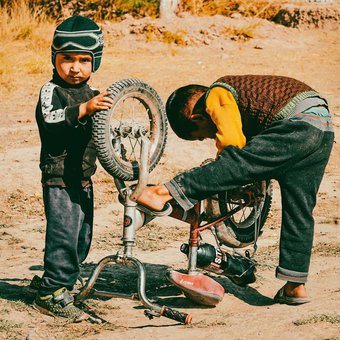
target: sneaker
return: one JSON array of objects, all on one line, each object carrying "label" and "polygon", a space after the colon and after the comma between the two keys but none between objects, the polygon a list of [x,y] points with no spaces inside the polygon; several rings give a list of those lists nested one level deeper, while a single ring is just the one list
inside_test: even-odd
[{"label": "sneaker", "polygon": [[35,297],[36,296],[41,285],[42,279],[42,278],[35,274],[31,281],[29,285],[26,289],[27,294],[31,297]]},{"label": "sneaker", "polygon": [[83,320],[88,319],[88,315],[74,305],[74,298],[67,289],[64,287],[57,290],[50,295],[42,296],[37,295],[32,306],[42,313],[47,315],[66,318],[73,322],[79,322]]},{"label": "sneaker", "polygon": [[[27,294],[31,297],[35,297],[37,295],[40,288],[42,282],[42,278],[35,274],[26,290]],[[72,291],[69,292],[73,295],[79,294],[78,293],[80,292],[81,288],[85,286],[84,279],[80,276],[79,276],[75,285]]]}]

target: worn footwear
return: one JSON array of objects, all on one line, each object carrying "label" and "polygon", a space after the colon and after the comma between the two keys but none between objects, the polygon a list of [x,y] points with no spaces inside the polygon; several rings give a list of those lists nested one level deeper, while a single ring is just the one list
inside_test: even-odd
[{"label": "worn footwear", "polygon": [[36,296],[41,285],[42,279],[42,278],[35,274],[31,281],[29,285],[26,289],[26,291],[29,296],[34,297]]},{"label": "worn footwear", "polygon": [[[26,290],[27,294],[31,297],[35,297],[37,295],[40,288],[42,282],[42,278],[35,274]],[[79,275],[76,283],[74,287],[70,292],[73,296],[74,295],[78,294],[81,288],[84,287],[85,283],[83,278],[80,276]]]},{"label": "worn footwear", "polygon": [[37,309],[44,314],[53,316],[66,318],[73,322],[79,322],[83,320],[88,319],[89,315],[88,315],[74,305],[74,298],[67,289],[68,288],[63,287],[54,292],[50,295],[42,296],[37,295],[32,306]]},{"label": "worn footwear", "polygon": [[311,302],[310,301],[307,297],[301,298],[290,296],[286,295],[285,291],[283,286],[276,294],[274,298],[274,301],[277,303],[291,305],[299,305],[307,303]]}]

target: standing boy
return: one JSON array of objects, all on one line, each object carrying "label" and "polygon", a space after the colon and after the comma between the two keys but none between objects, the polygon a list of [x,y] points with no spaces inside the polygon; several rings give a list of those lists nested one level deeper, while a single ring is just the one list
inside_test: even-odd
[{"label": "standing boy", "polygon": [[281,189],[282,217],[279,264],[276,270],[276,277],[287,282],[275,296],[275,302],[296,305],[308,302],[305,286],[308,275],[314,230],[314,222],[312,213],[316,203],[317,193],[332,149],[334,134],[327,102],[320,94],[304,83],[289,77],[257,75],[234,75],[220,78],[208,88],[200,85],[190,85],[177,89],[168,99],[166,108],[169,121],[174,131],[179,137],[190,140],[202,140],[206,138],[215,138],[218,151],[218,158],[210,163],[177,175],[171,180],[163,185],[146,188],[137,201],[152,209],[161,210],[166,202],[174,198],[185,211],[191,209],[197,201],[221,192],[253,182],[272,179],[277,179]]},{"label": "standing boy", "polygon": [[47,223],[44,260],[44,272],[34,306],[43,313],[67,318],[78,321],[84,318],[85,314],[73,304],[73,297],[70,293],[79,275],[79,266],[86,258],[91,244],[93,221],[93,191],[91,177],[96,171],[96,154],[91,135],[92,125],[91,115],[96,111],[110,108],[112,103],[108,92],[100,93],[87,84],[91,74],[98,69],[101,61],[103,46],[103,35],[96,23],[86,17],[74,16],[65,20],[55,29],[52,46],[52,63],[54,67],[52,80],[42,86],[36,110],[36,117],[41,141],[40,168],[42,172],[43,198]]}]

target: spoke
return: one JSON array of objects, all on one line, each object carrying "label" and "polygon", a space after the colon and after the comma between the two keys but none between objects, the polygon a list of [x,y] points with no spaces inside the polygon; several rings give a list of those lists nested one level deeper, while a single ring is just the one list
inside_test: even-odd
[{"label": "spoke", "polygon": [[246,208],[245,208],[241,210],[241,216],[239,220],[239,223],[245,220],[245,214]]},{"label": "spoke", "polygon": [[130,155],[129,159],[131,160],[135,160],[136,158],[136,156],[134,152],[135,150],[134,151],[134,146],[132,142],[132,140],[129,136],[128,140],[130,144],[131,148],[131,151],[129,157]]},{"label": "spoke", "polygon": [[141,148],[142,143],[141,138],[137,138],[139,139],[136,139],[136,145],[138,142],[139,147]]},{"label": "spoke", "polygon": [[[136,147],[136,146],[138,143],[138,139],[136,139],[134,145],[132,146],[133,150],[134,152]],[[135,154],[135,160],[137,158]]]},{"label": "spoke", "polygon": [[125,152],[125,156],[123,158],[121,153],[116,148],[114,151],[121,160],[125,162],[130,162],[134,160],[138,161],[140,156],[140,152],[142,144],[142,140],[138,135],[133,135],[137,128],[142,134],[142,130],[146,131],[146,136],[150,139],[152,135],[152,121],[151,110],[149,107],[145,107],[142,101],[137,98],[131,96],[125,98],[119,102],[111,113],[110,120],[111,138],[120,138],[121,148],[124,148]]}]

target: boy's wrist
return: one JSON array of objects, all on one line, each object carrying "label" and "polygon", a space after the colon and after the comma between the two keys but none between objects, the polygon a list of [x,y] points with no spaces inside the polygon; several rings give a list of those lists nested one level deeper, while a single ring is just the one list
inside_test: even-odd
[{"label": "boy's wrist", "polygon": [[79,110],[78,119],[79,121],[83,119],[87,114],[86,107],[86,103],[81,103],[79,106]]}]

